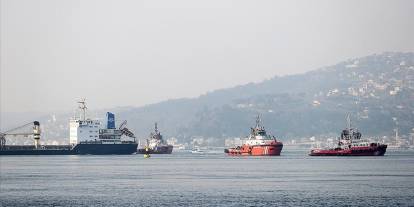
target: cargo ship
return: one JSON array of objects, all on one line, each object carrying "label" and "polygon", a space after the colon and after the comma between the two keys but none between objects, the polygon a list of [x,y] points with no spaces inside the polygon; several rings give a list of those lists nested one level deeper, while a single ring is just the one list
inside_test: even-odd
[{"label": "cargo ship", "polygon": [[[117,130],[115,127],[115,116],[113,113],[107,112],[107,123],[106,128],[101,128],[101,123],[99,120],[86,118],[86,104],[84,99],[83,101],[78,102],[83,113],[79,118],[72,118],[70,121],[70,132],[69,145],[40,145],[40,137],[41,133],[40,128],[40,123],[37,121],[33,122],[33,131],[29,133],[7,133],[9,132],[0,133],[0,155],[77,155],[88,154],[95,155],[118,154],[132,154],[136,152],[138,144],[136,142],[134,134],[126,128],[126,121],[123,122]],[[6,145],[6,135],[21,135],[34,137],[34,145]],[[121,137],[129,137],[128,140],[121,139]]]},{"label": "cargo ship", "polygon": [[281,152],[283,147],[283,143],[279,141],[273,136],[268,134],[263,126],[261,126],[261,121],[260,116],[257,116],[256,122],[256,126],[253,128],[251,128],[251,132],[243,145],[232,148],[225,149],[224,152],[229,155],[242,156],[279,156]]},{"label": "cargo ship", "polygon": [[149,139],[146,139],[146,146],[143,148],[138,149],[138,154],[171,154],[173,150],[173,145],[168,144],[166,143],[158,129],[157,123],[155,123],[154,132],[150,133]]},{"label": "cargo ship", "polygon": [[351,127],[351,122],[349,114],[347,118],[348,125],[346,129],[342,130],[342,132],[338,140],[337,146],[334,148],[322,149],[324,148],[316,148],[311,150],[309,155],[312,156],[382,156],[386,153],[387,145],[379,143],[372,142],[366,141],[368,140],[361,139],[362,135],[358,130]]},{"label": "cargo ship", "polygon": [[[40,143],[41,131],[40,126],[40,122],[34,121],[23,125],[13,129],[0,133],[0,155],[56,155],[54,154],[67,155],[72,154],[70,145],[55,145],[41,146]],[[16,136],[30,137],[34,139],[34,145],[6,145],[6,137],[9,136],[17,137]],[[29,131],[25,131],[30,127],[31,128]]]}]

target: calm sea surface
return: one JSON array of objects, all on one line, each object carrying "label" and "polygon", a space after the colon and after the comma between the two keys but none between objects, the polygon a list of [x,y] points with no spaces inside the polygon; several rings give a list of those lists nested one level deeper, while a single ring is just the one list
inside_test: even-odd
[{"label": "calm sea surface", "polygon": [[0,206],[388,206],[414,206],[414,151],[388,151],[384,157],[308,157],[306,151],[286,148],[280,157],[228,157],[222,153],[194,154],[187,152],[180,152],[169,155],[154,155],[149,159],[144,159],[142,155],[104,156],[0,156]]}]

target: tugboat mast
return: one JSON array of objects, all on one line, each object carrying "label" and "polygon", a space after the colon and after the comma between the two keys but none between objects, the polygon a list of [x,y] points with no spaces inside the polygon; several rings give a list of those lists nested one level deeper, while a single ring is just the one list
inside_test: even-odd
[{"label": "tugboat mast", "polygon": [[157,122],[155,122],[155,133],[158,134],[158,131]]},{"label": "tugboat mast", "polygon": [[259,113],[256,118],[256,127],[257,129],[260,128],[261,119]]}]

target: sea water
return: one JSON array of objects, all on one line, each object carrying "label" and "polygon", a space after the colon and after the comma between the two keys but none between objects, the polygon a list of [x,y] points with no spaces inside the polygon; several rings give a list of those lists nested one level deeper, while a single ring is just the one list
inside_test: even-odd
[{"label": "sea water", "polygon": [[200,154],[192,154],[188,152],[175,152],[170,155],[153,155],[149,158],[145,158],[141,155],[107,156],[82,155],[52,156],[0,156],[0,206],[414,206],[414,151],[389,151],[383,157],[309,157],[306,150],[286,149],[282,150],[282,156],[268,157],[232,157],[220,152]]}]

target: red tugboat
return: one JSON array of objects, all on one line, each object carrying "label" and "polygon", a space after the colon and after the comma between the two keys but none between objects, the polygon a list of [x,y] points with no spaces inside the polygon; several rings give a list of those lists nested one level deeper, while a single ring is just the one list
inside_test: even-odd
[{"label": "red tugboat", "polygon": [[275,137],[267,134],[263,126],[260,125],[261,120],[258,115],[255,128],[251,128],[251,132],[248,138],[243,145],[235,148],[226,149],[223,151],[229,155],[242,156],[279,156],[282,150],[283,146],[282,142],[277,141]]},{"label": "red tugboat", "polygon": [[387,145],[379,143],[367,142],[369,141],[361,139],[362,134],[356,129],[351,128],[351,124],[349,114],[347,120],[348,124],[348,128],[343,130],[340,137],[339,136],[338,144],[336,148],[326,149],[312,149],[309,155],[312,156],[383,156],[386,151]]}]

